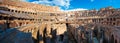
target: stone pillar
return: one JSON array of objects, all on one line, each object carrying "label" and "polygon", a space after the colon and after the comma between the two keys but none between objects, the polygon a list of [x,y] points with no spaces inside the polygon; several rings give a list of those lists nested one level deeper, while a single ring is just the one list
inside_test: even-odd
[{"label": "stone pillar", "polygon": [[43,40],[44,36],[44,32],[46,25],[47,24],[42,23],[40,26],[39,31],[39,36],[40,34],[39,38],[40,36],[39,41],[40,39],[39,43],[44,43],[44,38]]},{"label": "stone pillar", "polygon": [[41,33],[41,29],[37,30],[39,31],[39,34],[38,39],[39,43],[44,43],[42,34]]},{"label": "stone pillar", "polygon": [[48,23],[46,26],[46,34],[45,39],[46,37],[45,41],[46,39],[46,43],[51,43],[51,37],[52,39],[51,32],[51,24]]},{"label": "stone pillar", "polygon": [[[47,35],[50,35],[51,32],[51,24],[47,24]],[[52,36],[50,36],[50,37],[51,37]]]}]

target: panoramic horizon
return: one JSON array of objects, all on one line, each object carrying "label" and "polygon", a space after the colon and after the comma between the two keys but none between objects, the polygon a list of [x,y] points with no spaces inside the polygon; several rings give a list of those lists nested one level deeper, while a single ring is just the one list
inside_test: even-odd
[{"label": "panoramic horizon", "polygon": [[[120,4],[120,0],[101,0],[103,1],[97,0],[0,0],[0,43],[120,43]],[[35,3],[37,4],[32,4]]]},{"label": "panoramic horizon", "polygon": [[62,1],[58,0],[21,0],[21,1],[33,3],[38,4],[40,4],[52,6],[57,6],[61,8],[62,10],[66,10],[79,9],[79,10],[82,9],[83,11],[83,9],[87,10],[85,9],[90,10],[94,9],[99,10],[101,8],[103,8],[111,6],[114,8],[120,8],[120,6],[118,6],[120,3],[119,4],[120,0],[101,0],[103,1],[99,0],[60,0]]}]

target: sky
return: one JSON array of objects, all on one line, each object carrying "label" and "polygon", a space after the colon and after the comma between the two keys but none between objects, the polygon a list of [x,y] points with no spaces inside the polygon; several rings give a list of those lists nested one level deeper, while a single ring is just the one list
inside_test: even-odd
[{"label": "sky", "polygon": [[80,9],[85,10],[83,9],[87,10],[85,9],[90,10],[95,9],[100,10],[98,9],[106,7],[111,6],[115,8],[120,8],[120,0],[21,0],[23,1],[32,3],[41,4],[52,6],[59,6],[61,9],[66,10],[76,9]]}]

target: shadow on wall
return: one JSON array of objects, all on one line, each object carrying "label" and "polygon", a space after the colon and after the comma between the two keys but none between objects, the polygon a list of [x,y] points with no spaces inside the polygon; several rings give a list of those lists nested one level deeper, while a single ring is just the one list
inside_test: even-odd
[{"label": "shadow on wall", "polygon": [[30,32],[23,32],[16,29],[18,28],[13,28],[15,29],[8,29],[0,33],[0,43],[41,43],[39,42],[48,43],[67,43],[68,41],[67,37],[66,39],[67,36],[67,32],[64,32],[64,34],[58,35],[57,34],[57,30],[55,29],[54,31],[51,27],[51,33],[48,34],[47,29],[47,28],[44,29],[43,34],[43,35],[39,33],[39,29],[37,32],[37,39],[36,39],[32,37],[32,33]]},{"label": "shadow on wall", "polygon": [[38,30],[37,37],[39,39],[34,40],[34,43],[67,43],[67,38],[64,38],[68,36],[66,34],[65,36],[66,32],[64,34],[58,35],[57,34],[57,30],[55,29],[54,31],[51,27],[51,32],[52,33],[48,34],[46,27],[43,32],[43,36],[39,34],[39,32]]},{"label": "shadow on wall", "polygon": [[0,34],[0,43],[33,43],[32,36],[32,34],[28,32],[27,33],[25,32],[20,31],[15,28],[16,29],[8,29],[1,33]]}]

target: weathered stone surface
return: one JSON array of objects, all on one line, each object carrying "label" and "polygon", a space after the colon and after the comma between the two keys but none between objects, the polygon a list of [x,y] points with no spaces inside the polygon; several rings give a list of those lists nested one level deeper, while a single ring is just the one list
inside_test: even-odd
[{"label": "weathered stone surface", "polygon": [[[115,9],[111,7],[103,8],[99,10],[93,10],[77,11],[73,11],[67,12],[61,11],[59,7],[53,6],[49,6],[41,5],[30,3],[17,1],[7,0],[0,0],[0,43],[93,43],[93,42],[95,43],[95,40],[92,39],[96,39],[99,43],[120,43],[120,28],[119,30],[120,24],[120,11],[119,9]],[[12,28],[13,30],[15,30],[11,32]],[[14,27],[16,30],[13,29]]]}]

